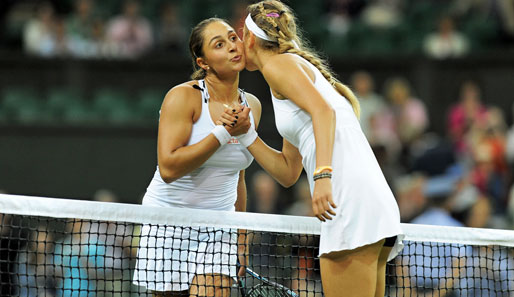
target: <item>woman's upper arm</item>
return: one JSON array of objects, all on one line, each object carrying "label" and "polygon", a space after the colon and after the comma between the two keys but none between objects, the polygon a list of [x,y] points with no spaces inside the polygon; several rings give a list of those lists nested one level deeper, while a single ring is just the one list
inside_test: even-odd
[{"label": "woman's upper arm", "polygon": [[158,154],[159,164],[169,154],[181,147],[186,146],[190,138],[194,120],[195,110],[194,103],[195,90],[186,85],[182,85],[174,88],[167,93],[162,105],[159,123],[158,138]]},{"label": "woman's upper arm", "polygon": [[330,109],[330,105],[326,102],[314,85],[313,78],[311,78],[312,73],[309,73],[298,61],[294,55],[283,54],[274,56],[271,59],[264,67],[262,72],[264,77],[271,89],[278,93],[282,96],[292,101],[301,108],[311,114],[317,111],[323,111]]},{"label": "woman's upper arm", "polygon": [[249,105],[251,109],[251,111],[255,121],[255,129],[257,129],[259,125],[262,111],[262,107],[260,102],[257,97],[252,94],[248,93],[246,93],[246,97]]}]

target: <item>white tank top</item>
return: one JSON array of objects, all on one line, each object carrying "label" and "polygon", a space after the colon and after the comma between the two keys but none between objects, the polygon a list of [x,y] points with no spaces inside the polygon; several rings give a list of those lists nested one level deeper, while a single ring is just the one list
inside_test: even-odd
[{"label": "white tank top", "polygon": [[[247,168],[251,164],[253,157],[245,147],[238,142],[237,138],[232,137],[228,144],[221,147],[203,164],[198,168],[171,183],[165,183],[161,178],[158,166],[153,178],[144,196],[142,204],[154,206],[198,208],[220,210],[235,210],[235,204],[237,197],[237,187],[240,171]],[[200,117],[193,125],[191,135],[187,145],[192,145],[200,141],[210,134],[215,125],[210,115],[209,108],[209,94],[204,80],[199,80],[198,84],[202,95],[202,108]],[[238,90],[243,104],[248,106],[244,91]],[[250,111],[250,122],[255,125],[252,113]]]}]

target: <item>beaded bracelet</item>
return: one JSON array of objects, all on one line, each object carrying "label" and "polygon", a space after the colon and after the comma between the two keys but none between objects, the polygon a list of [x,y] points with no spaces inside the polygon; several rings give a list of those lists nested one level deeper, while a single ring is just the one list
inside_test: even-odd
[{"label": "beaded bracelet", "polygon": [[330,178],[332,177],[332,173],[328,172],[322,172],[324,173],[319,173],[314,175],[313,178],[314,182],[315,181],[322,178]]},{"label": "beaded bracelet", "polygon": [[321,167],[317,167],[314,172],[313,175],[316,175],[323,172],[323,171],[328,170],[330,172],[334,171],[333,170],[331,166],[319,166]]}]

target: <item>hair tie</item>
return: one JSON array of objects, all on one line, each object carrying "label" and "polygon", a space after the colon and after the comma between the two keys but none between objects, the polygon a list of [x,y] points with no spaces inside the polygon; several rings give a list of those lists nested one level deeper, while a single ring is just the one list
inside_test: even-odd
[{"label": "hair tie", "polygon": [[280,14],[275,12],[273,12],[266,14],[267,17],[271,17],[276,18],[280,17]]}]

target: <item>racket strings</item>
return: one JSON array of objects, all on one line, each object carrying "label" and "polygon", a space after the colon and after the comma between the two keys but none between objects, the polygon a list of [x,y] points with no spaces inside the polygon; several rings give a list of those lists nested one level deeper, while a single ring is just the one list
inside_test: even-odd
[{"label": "racket strings", "polygon": [[291,295],[289,294],[283,289],[278,288],[270,285],[264,284],[258,284],[249,290],[247,297],[291,297]]}]

